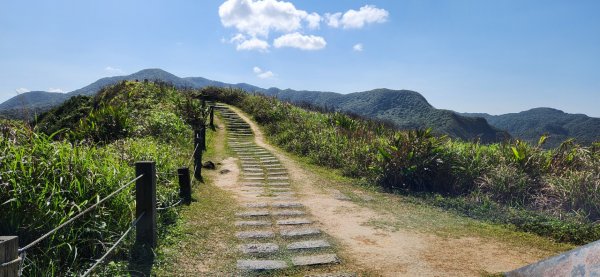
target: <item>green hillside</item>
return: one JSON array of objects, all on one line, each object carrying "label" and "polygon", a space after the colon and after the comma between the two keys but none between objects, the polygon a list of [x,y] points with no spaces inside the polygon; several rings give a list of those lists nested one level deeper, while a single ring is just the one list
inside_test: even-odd
[{"label": "green hillside", "polygon": [[564,141],[572,138],[579,143],[589,145],[594,142],[600,141],[600,118],[595,118],[580,114],[569,114],[559,110],[550,108],[537,108],[517,113],[512,113],[500,115],[491,115],[482,113],[472,114],[462,114],[469,116],[483,117],[493,126],[500,129],[507,130],[513,137],[522,139],[531,142],[536,142],[542,135],[547,134],[548,138],[545,145],[547,147],[557,147]]},{"label": "green hillside", "polygon": [[[0,207],[0,234],[19,235],[20,245],[26,245],[112,192],[134,178],[134,162],[150,160],[156,162],[157,178],[157,198],[159,207],[166,207],[179,200],[176,170],[182,166],[189,166],[189,159],[193,151],[192,134],[193,125],[204,118],[199,101],[188,97],[170,85],[148,82],[121,82],[113,86],[106,87],[93,97],[77,96],[41,115],[33,128],[23,122],[0,120]],[[130,225],[135,214],[134,186],[130,186],[93,211],[27,250],[24,276],[64,276],[79,275],[107,250]],[[111,256],[112,263],[94,271],[100,276],[121,275],[127,272],[133,241],[130,235]],[[159,230],[161,237],[177,217],[177,209],[168,209],[158,213]]]}]

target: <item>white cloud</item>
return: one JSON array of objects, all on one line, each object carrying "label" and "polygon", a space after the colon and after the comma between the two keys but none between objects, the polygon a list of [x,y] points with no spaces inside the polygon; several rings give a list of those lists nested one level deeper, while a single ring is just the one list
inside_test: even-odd
[{"label": "white cloud", "polygon": [[258,77],[262,79],[266,79],[274,77],[274,73],[271,71],[267,71],[262,73],[261,73],[257,75]]},{"label": "white cloud", "polygon": [[286,34],[279,37],[274,40],[273,44],[276,48],[287,47],[297,48],[303,50],[319,50],[325,47],[327,43],[323,37],[316,36],[312,35],[303,35],[297,32],[289,34]]},{"label": "white cloud", "polygon": [[305,10],[299,10],[290,2],[274,0],[228,0],[219,6],[219,16],[224,27],[235,27],[238,31],[249,35],[253,37],[259,36],[268,37],[270,31],[291,32],[302,28],[302,22],[307,21],[314,26],[315,15],[309,15]]},{"label": "white cloud", "polygon": [[46,91],[51,92],[64,93],[64,91],[62,89],[58,88],[50,88]]},{"label": "white cloud", "polygon": [[381,23],[386,22],[389,15],[389,12],[384,9],[377,8],[376,6],[370,5],[366,5],[361,7],[358,11],[351,9],[346,12],[342,15],[341,13],[325,14],[328,26],[335,28],[342,27],[345,29],[358,29],[363,27],[367,24],[372,23]]},{"label": "white cloud", "polygon": [[262,79],[266,79],[274,77],[275,74],[271,71],[264,71],[260,68],[256,66],[254,68],[253,66],[253,71],[256,75],[257,77]]},{"label": "white cloud", "polygon": [[26,88],[19,88],[15,90],[18,94],[29,92],[30,90]]},{"label": "white cloud", "polygon": [[361,43],[357,43],[359,44],[355,44],[353,47],[353,50],[359,52],[363,51],[364,49],[363,44]]},{"label": "white cloud", "polygon": [[311,29],[318,29],[320,25],[320,22],[322,19],[320,15],[316,13],[310,13],[312,14],[308,14],[305,19],[308,23],[308,27]]},{"label": "white cloud", "polygon": [[327,25],[334,28],[338,28],[340,25],[340,20],[342,16],[342,13],[340,12],[332,14],[326,12],[325,16],[327,23]]},{"label": "white cloud", "polygon": [[250,38],[239,42],[236,48],[238,50],[257,50],[262,52],[266,52],[270,46],[266,41],[255,38]]},{"label": "white cloud", "polygon": [[116,74],[120,74],[124,73],[122,69],[110,66],[108,66],[104,68],[104,70],[110,73]]}]

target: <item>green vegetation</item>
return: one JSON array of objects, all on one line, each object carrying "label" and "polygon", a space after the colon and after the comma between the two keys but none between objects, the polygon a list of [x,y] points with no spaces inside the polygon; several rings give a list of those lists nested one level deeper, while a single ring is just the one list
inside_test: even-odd
[{"label": "green vegetation", "polygon": [[398,131],[389,128],[382,122],[366,120],[339,113],[324,113],[306,110],[270,97],[248,95],[241,90],[208,88],[205,93],[221,100],[240,107],[262,125],[272,141],[286,150],[308,158],[315,164],[339,169],[347,176],[361,178],[364,183],[376,183],[385,191],[418,195],[431,203],[474,217],[500,223],[513,225],[519,229],[554,238],[558,241],[570,242],[579,244],[600,239],[600,227],[592,222],[600,219],[600,145],[584,147],[567,140],[558,148],[551,150],[542,149],[545,138],[540,139],[539,144],[533,145],[518,140],[488,145],[454,140],[446,137],[436,137],[429,131]]},{"label": "green vegetation", "polygon": [[[168,85],[161,83],[135,82],[122,82],[114,86],[105,88],[94,97],[83,96],[72,98],[62,106],[55,108],[40,116],[32,128],[24,123],[4,120],[0,122],[0,220],[0,233],[19,236],[20,246],[24,246],[112,192],[135,177],[133,165],[138,160],[156,160],[158,185],[157,194],[159,206],[168,206],[178,200],[177,179],[176,169],[188,164],[193,150],[192,139],[192,129],[205,115],[201,112],[200,103]],[[104,253],[130,225],[134,218],[135,204],[132,185],[99,207],[28,250],[24,276],[46,276],[79,274]],[[99,268],[108,272],[126,270],[126,261],[131,259],[132,240],[127,240],[112,256],[110,266]],[[167,209],[159,212],[160,237],[165,234],[166,227],[173,223],[177,217],[178,209]]]},{"label": "green vegetation", "polygon": [[600,140],[600,118],[589,117],[583,114],[570,114],[551,108],[537,108],[517,113],[512,113],[500,115],[493,115],[477,113],[473,114],[462,114],[468,116],[483,117],[493,126],[507,131],[515,137],[520,138],[534,144],[540,136],[545,135],[549,136],[544,146],[549,148],[558,147],[564,141],[570,138],[574,138],[579,143],[585,145],[589,145],[596,141]]}]

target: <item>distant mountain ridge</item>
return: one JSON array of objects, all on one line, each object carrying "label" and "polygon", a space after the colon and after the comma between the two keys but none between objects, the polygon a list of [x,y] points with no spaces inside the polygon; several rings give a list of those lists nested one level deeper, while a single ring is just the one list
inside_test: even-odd
[{"label": "distant mountain ridge", "polygon": [[523,112],[498,115],[492,115],[485,113],[462,113],[462,115],[476,117],[483,117],[493,126],[507,131],[513,136],[534,143],[536,143],[542,135],[546,134],[549,136],[545,143],[549,147],[556,147],[569,138],[574,138],[578,143],[585,144],[590,144],[594,142],[600,141],[600,118],[595,118],[582,114],[570,114],[554,108],[535,108]]},{"label": "distant mountain ridge", "polygon": [[[318,106],[327,106],[337,110],[355,113],[363,116],[388,120],[394,122],[400,129],[431,128],[437,133],[468,140],[478,138],[485,142],[499,141],[511,135],[529,140],[537,134],[522,133],[512,120],[501,120],[487,114],[461,114],[448,110],[436,109],[419,93],[408,90],[377,89],[368,91],[345,94],[317,91],[300,91],[289,89],[270,88],[266,89],[244,83],[230,84],[199,77],[188,77],[182,78],[160,69],[145,69],[130,75],[102,78],[89,85],[65,94],[36,91],[24,93],[8,100],[0,105],[0,115],[7,117],[22,118],[28,114],[22,111],[30,110],[31,114],[39,113],[59,104],[76,95],[93,95],[105,86],[112,85],[124,80],[158,80],[170,83],[179,88],[199,88],[210,86],[239,88],[251,92],[258,92],[287,101],[298,103],[307,103]],[[587,142],[597,140],[600,131],[593,127],[594,132],[591,138],[587,137],[583,141]],[[575,133],[579,135],[582,131],[578,129]],[[542,119],[537,124],[544,124]]]}]

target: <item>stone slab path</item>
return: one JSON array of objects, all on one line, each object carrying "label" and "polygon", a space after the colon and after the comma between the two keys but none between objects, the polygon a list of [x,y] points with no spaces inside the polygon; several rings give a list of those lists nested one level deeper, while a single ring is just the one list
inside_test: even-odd
[{"label": "stone slab path", "polygon": [[[315,227],[315,222],[311,215],[298,200],[295,192],[290,186],[289,179],[286,169],[280,162],[276,156],[266,149],[257,145],[254,141],[254,135],[249,125],[236,113],[223,105],[217,105],[227,129],[229,146],[237,155],[241,165],[241,192],[248,201],[242,204],[245,210],[236,214],[236,236],[241,242],[238,248],[243,256],[237,262],[237,268],[242,272],[266,271],[304,266],[315,266],[339,263],[341,262],[327,236],[324,232]],[[339,276],[338,272],[323,276]]]}]

